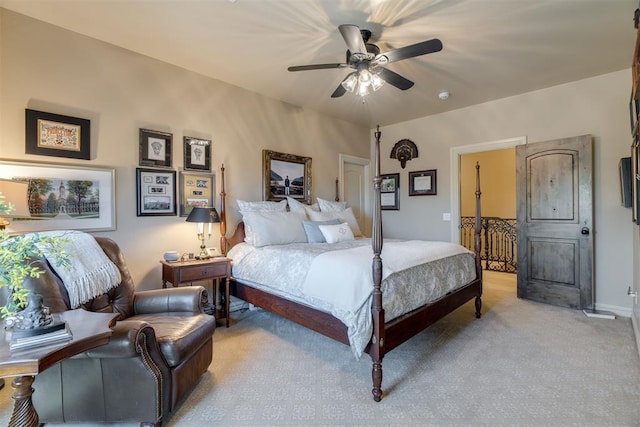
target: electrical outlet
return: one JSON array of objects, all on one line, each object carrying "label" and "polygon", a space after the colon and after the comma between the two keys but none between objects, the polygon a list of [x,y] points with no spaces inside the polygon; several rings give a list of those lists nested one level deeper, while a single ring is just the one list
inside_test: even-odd
[{"label": "electrical outlet", "polygon": [[443,213],[442,217],[443,221],[451,221],[451,214],[449,213]]}]

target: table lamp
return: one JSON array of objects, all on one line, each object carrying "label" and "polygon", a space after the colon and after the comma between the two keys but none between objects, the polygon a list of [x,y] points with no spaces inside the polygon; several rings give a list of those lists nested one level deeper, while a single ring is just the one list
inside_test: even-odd
[{"label": "table lamp", "polygon": [[208,223],[208,239],[211,235],[211,223],[220,223],[220,219],[215,208],[194,207],[189,214],[185,222],[190,222],[197,223],[198,238],[201,242],[200,248],[201,250],[198,256],[199,259],[205,259],[210,257],[206,249],[205,240],[205,223]]}]

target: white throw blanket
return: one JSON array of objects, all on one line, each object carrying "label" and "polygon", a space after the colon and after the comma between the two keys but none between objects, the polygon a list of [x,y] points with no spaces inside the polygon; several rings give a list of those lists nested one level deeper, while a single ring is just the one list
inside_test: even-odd
[{"label": "white throw blanket", "polygon": [[46,247],[40,247],[52,267],[62,280],[68,293],[72,310],[117,286],[122,281],[119,269],[106,255],[93,236],[89,234],[73,230],[60,230],[62,231],[41,232],[37,234],[44,236],[60,237],[66,241],[61,245],[69,255],[71,267],[57,267],[57,258],[52,254],[48,253]]}]

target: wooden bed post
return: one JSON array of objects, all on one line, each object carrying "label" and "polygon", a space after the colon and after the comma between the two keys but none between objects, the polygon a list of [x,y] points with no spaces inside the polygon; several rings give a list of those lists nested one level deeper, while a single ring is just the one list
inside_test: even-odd
[{"label": "wooden bed post", "polygon": [[373,286],[372,310],[373,322],[373,335],[371,343],[370,354],[372,361],[373,399],[377,402],[381,401],[382,393],[382,360],[385,354],[384,345],[385,336],[384,329],[385,325],[381,286],[382,278],[382,265],[381,254],[383,243],[383,238],[381,212],[381,191],[380,187],[382,179],[380,176],[380,141],[381,133],[378,125],[375,134],[374,167],[374,201],[372,233],[372,247],[374,255],[372,264]]},{"label": "wooden bed post", "polygon": [[221,189],[220,196],[221,200],[220,211],[219,218],[220,216],[220,231],[221,235],[220,240],[220,250],[221,254],[226,255],[227,250],[226,245],[226,225],[225,198],[226,200],[225,186],[224,163],[221,166]]},{"label": "wooden bed post", "polygon": [[[476,198],[475,215],[474,246],[476,273],[477,279],[481,281],[483,272],[482,270],[481,257],[481,234],[482,230],[481,221],[482,221],[481,214],[481,206],[480,175],[480,166],[478,161],[476,164],[476,189],[475,194]],[[476,318],[481,318],[481,297],[479,294],[475,299]]]}]

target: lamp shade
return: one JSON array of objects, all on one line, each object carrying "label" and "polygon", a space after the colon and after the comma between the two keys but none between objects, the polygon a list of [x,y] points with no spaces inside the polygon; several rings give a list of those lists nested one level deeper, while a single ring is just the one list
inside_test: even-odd
[{"label": "lamp shade", "polygon": [[189,214],[185,222],[204,223],[216,223],[220,222],[219,216],[215,208],[210,208],[194,207]]}]

